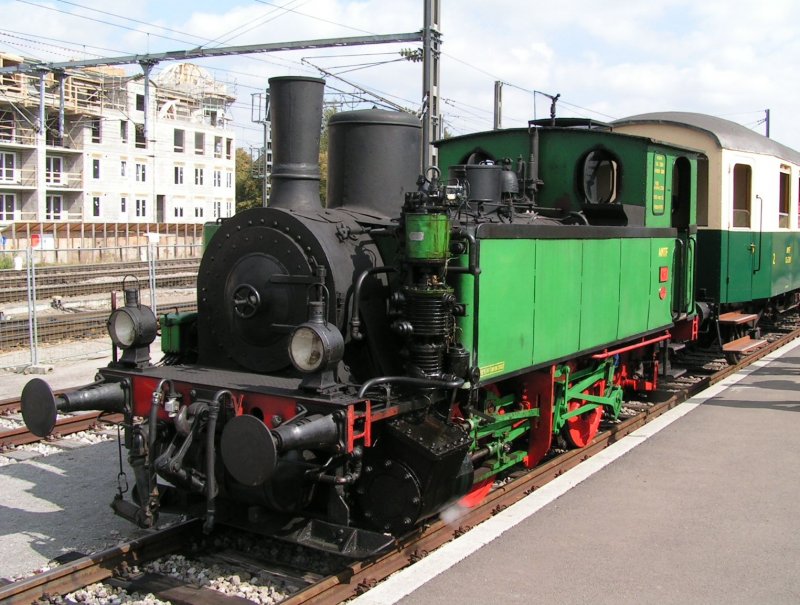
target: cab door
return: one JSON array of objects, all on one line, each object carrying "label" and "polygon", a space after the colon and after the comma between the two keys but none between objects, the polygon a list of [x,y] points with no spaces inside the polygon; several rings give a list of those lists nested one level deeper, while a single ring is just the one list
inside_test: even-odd
[{"label": "cab door", "polygon": [[696,238],[695,215],[697,176],[692,169],[693,165],[687,157],[678,157],[672,167],[672,186],[671,223],[673,228],[677,230],[673,267],[674,281],[672,303],[672,313],[675,320],[694,311],[694,272],[696,249]]}]

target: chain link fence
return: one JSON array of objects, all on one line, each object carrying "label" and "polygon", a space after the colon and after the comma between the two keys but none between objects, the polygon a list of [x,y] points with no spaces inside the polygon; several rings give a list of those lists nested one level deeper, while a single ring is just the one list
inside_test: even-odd
[{"label": "chain link fence", "polygon": [[172,310],[183,311],[194,309],[196,302],[196,280],[202,249],[200,245],[151,243],[147,245],[113,248],[85,248],[45,250],[31,248],[10,252],[0,251],[0,369],[31,372],[46,371],[47,367],[71,359],[90,358],[107,354],[111,345],[106,335],[106,319],[113,308],[124,303],[121,284],[137,284],[140,291],[140,300],[151,307],[156,314]]}]

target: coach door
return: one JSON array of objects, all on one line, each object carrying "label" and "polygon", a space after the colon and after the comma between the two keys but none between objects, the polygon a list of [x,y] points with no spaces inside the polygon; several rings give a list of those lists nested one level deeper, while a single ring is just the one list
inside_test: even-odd
[{"label": "coach door", "polygon": [[752,300],[752,288],[754,271],[758,268],[757,261],[760,254],[757,230],[760,228],[761,210],[759,200],[754,201],[752,194],[752,169],[750,165],[736,163],[733,168],[732,199],[732,218],[731,227],[727,232],[727,264],[723,263],[723,270],[727,269],[727,296],[722,296],[722,302],[736,302]]},{"label": "coach door", "polygon": [[675,161],[672,171],[672,227],[677,230],[673,268],[674,281],[672,305],[672,314],[675,319],[693,311],[694,302],[694,272],[696,244],[696,228],[692,223],[692,206],[695,200],[692,194],[692,165],[686,157],[680,157]]}]

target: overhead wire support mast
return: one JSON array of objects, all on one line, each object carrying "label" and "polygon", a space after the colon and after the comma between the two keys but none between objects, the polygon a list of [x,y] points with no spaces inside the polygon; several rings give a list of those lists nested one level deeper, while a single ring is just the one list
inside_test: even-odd
[{"label": "overhead wire support mast", "polygon": [[42,62],[30,63],[21,63],[15,66],[0,68],[0,74],[31,72],[40,69],[51,71],[62,69],[76,69],[90,67],[148,63],[152,64],[163,61],[183,60],[230,55],[298,50],[331,47],[369,45],[417,41],[423,41],[423,32],[334,38],[234,46],[207,49],[198,47],[194,49],[132,55],[62,62],[46,63]]},{"label": "overhead wire support mast", "polygon": [[[301,41],[296,41],[212,48],[208,49],[199,47],[193,49],[112,57],[52,63],[39,62],[33,63],[23,63],[10,67],[0,68],[0,74],[23,73],[34,72],[38,73],[53,72],[62,72],[68,69],[77,69],[90,67],[138,64],[142,67],[145,77],[145,96],[149,94],[149,76],[153,66],[162,61],[185,60],[200,58],[267,52],[298,50],[331,47],[369,45],[418,41],[424,41],[423,31],[407,33],[334,38]],[[146,111],[143,125],[145,145],[150,145],[147,134],[149,131],[149,115]]]},{"label": "overhead wire support mast", "polygon": [[423,169],[438,165],[438,152],[433,144],[434,139],[439,138],[438,130],[440,126],[439,101],[439,65],[441,53],[440,0],[425,0],[424,11],[423,46],[423,132]]}]

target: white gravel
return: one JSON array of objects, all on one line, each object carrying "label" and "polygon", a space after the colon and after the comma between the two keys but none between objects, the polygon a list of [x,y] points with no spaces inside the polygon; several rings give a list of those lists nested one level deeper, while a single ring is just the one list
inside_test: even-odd
[{"label": "white gravel", "polygon": [[124,589],[112,587],[99,583],[90,585],[85,588],[66,595],[62,598],[53,599],[50,603],[59,604],[113,605],[119,605],[123,604],[132,605],[169,605],[170,601],[163,601],[156,598],[151,594],[143,595],[136,593],[128,594]]},{"label": "white gravel", "polygon": [[23,451],[35,453],[44,456],[50,456],[48,455],[59,453],[63,451],[62,449],[43,442],[37,442],[29,444],[17,446],[12,449],[19,451]]},{"label": "white gravel", "polygon": [[80,431],[61,437],[65,440],[72,441],[76,441],[82,444],[91,445],[107,441],[111,441],[114,439],[106,433],[99,431]]},{"label": "white gravel", "polygon": [[187,558],[182,555],[172,555],[168,557],[152,562],[144,566],[144,571],[166,575],[187,583],[198,586],[206,587],[226,595],[246,598],[260,605],[271,605],[284,599],[289,594],[284,586],[276,586],[271,578],[266,575],[254,575],[230,565],[214,563],[210,565]]}]

